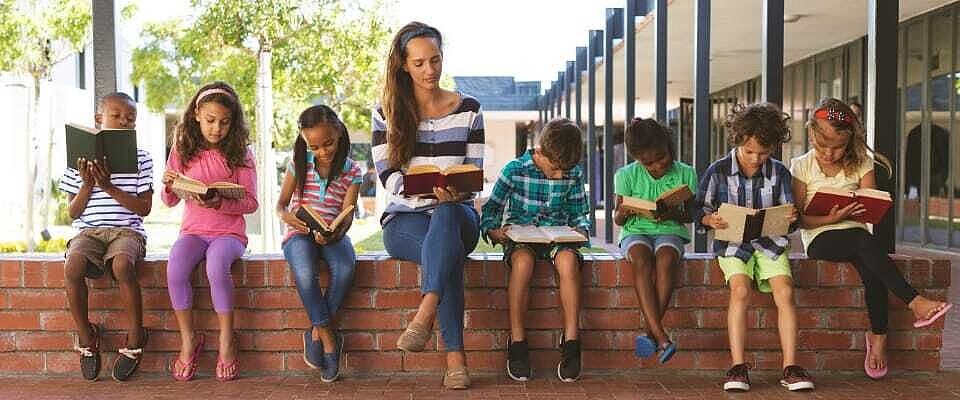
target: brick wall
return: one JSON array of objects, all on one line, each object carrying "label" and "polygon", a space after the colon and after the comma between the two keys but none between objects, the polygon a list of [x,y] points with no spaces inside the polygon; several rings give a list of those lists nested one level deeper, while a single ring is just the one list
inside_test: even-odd
[{"label": "brick wall", "polygon": [[[75,338],[63,288],[63,263],[61,258],[0,259],[0,374],[74,374],[78,369],[78,356],[72,349]],[[405,354],[395,349],[395,340],[414,313],[419,301],[419,273],[416,264],[368,256],[360,260],[353,289],[346,300],[340,323],[346,339],[345,367],[348,373],[375,373],[379,371],[440,371],[443,362],[436,332],[425,353]],[[233,266],[237,310],[236,323],[244,373],[274,373],[307,370],[301,355],[301,332],[309,324],[284,260],[278,256],[247,257]],[[863,358],[863,333],[869,326],[857,271],[851,265],[809,260],[793,260],[798,310],[800,363],[811,369],[860,370]],[[583,271],[583,308],[580,321],[586,369],[661,368],[655,361],[635,359],[632,352],[633,339],[641,325],[629,264],[608,255],[588,256]],[[724,315],[728,292],[722,285],[722,273],[712,259],[691,254],[675,274],[676,287],[671,308],[666,315],[666,326],[681,350],[665,368],[680,369],[722,369],[729,366]],[[509,339],[506,284],[507,271],[498,257],[477,255],[466,264],[466,347],[471,370],[501,370],[505,364],[505,349]],[[165,264],[162,259],[149,259],[141,267],[146,326],[152,330],[148,352],[141,367],[144,372],[164,372],[178,350],[179,337],[166,290]],[[556,366],[561,323],[557,290],[552,270],[541,264],[532,281],[531,303],[527,323],[534,367],[542,369]],[[897,369],[938,370],[943,326],[942,320],[930,328],[913,330],[911,313],[891,295],[890,364]],[[760,368],[780,368],[775,308],[771,296],[753,295],[748,318],[748,359]],[[115,284],[107,280],[93,282],[90,292],[91,320],[105,325],[105,362],[112,362],[123,342],[124,318]],[[897,257],[897,265],[913,285],[931,297],[945,298],[950,280],[950,261]],[[203,270],[194,273],[196,326],[206,331],[207,345],[201,359],[201,372],[213,371],[217,346],[216,323]]]}]

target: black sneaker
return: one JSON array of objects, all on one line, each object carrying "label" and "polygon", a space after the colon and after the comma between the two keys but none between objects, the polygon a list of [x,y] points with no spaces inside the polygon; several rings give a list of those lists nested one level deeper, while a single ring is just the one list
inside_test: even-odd
[{"label": "black sneaker", "polygon": [[122,382],[128,380],[137,369],[142,359],[145,347],[148,342],[149,336],[147,329],[141,327],[141,335],[140,342],[136,348],[125,347],[118,350],[119,354],[114,362],[111,375],[114,380]]},{"label": "black sneaker", "polygon": [[101,367],[101,359],[99,350],[101,342],[101,330],[98,325],[90,323],[88,328],[91,332],[93,344],[87,347],[81,347],[78,342],[75,349],[81,354],[80,367],[83,378],[89,381],[97,381]]},{"label": "black sneaker", "polygon": [[748,374],[748,370],[752,368],[749,363],[743,363],[734,366],[727,371],[726,375],[726,379],[723,386],[723,390],[728,391],[750,391],[750,383]]},{"label": "black sneaker", "polygon": [[508,376],[514,380],[523,382],[529,380],[531,376],[531,370],[529,362],[529,350],[526,340],[522,341],[509,343],[508,351],[507,372]]},{"label": "black sneaker", "polygon": [[561,359],[558,365],[557,372],[559,379],[564,382],[575,382],[580,376],[582,365],[580,343],[578,340],[570,340],[561,343]]},{"label": "black sneaker", "polygon": [[785,387],[790,391],[806,390],[810,390],[814,389],[814,383],[812,379],[802,367],[795,365],[790,365],[785,368],[783,372],[783,377],[780,381],[781,385]]}]

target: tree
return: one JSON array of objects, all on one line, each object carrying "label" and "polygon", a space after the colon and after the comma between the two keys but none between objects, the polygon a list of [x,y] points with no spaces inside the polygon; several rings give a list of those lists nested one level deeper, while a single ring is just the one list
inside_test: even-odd
[{"label": "tree", "polygon": [[33,85],[33,99],[28,118],[28,125],[26,153],[27,194],[24,230],[29,252],[35,248],[34,229],[35,206],[38,202],[43,225],[48,223],[53,137],[53,129],[49,130],[45,143],[41,142],[42,133],[36,131],[39,126],[39,107],[41,96],[41,81],[49,79],[54,66],[82,49],[89,39],[91,20],[90,2],[81,0],[21,0],[0,2],[0,70],[31,76]]},{"label": "tree", "polygon": [[[390,33],[383,22],[382,3],[376,2],[369,8],[334,0],[267,0],[254,2],[243,0],[193,0],[197,17],[189,21],[184,19],[148,24],[143,33],[145,44],[134,50],[132,80],[145,88],[147,107],[156,111],[185,105],[199,85],[216,80],[226,81],[236,88],[254,129],[259,175],[259,194],[264,250],[275,250],[279,227],[269,211],[275,202],[277,172],[272,152],[290,148],[296,133],[296,118],[301,110],[312,103],[322,102],[338,110],[349,129],[369,129],[369,107],[375,102],[385,45]],[[252,97],[256,108],[251,108],[248,102]]]}]

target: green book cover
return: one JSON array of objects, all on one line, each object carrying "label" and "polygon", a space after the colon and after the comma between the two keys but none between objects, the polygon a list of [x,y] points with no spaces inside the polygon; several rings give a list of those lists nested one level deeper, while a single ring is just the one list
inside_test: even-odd
[{"label": "green book cover", "polygon": [[99,159],[105,156],[111,173],[129,173],[134,174],[138,173],[136,132],[132,129],[104,129],[100,130],[75,124],[67,124],[65,128],[66,158],[68,166],[76,168],[78,159],[83,158],[90,160]]}]

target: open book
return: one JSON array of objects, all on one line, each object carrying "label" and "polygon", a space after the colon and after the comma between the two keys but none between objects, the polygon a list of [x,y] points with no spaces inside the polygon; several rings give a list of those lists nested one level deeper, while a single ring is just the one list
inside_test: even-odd
[{"label": "open book", "polygon": [[311,233],[317,232],[324,236],[329,236],[335,231],[340,224],[354,209],[353,205],[344,208],[336,218],[328,225],[319,213],[314,209],[307,205],[301,205],[296,212],[295,216],[306,224],[310,229]]},{"label": "open book", "polygon": [[139,172],[139,168],[137,156],[137,143],[135,129],[97,129],[75,124],[65,124],[66,161],[69,167],[76,168],[78,159],[83,158],[89,161],[99,160],[106,156],[106,161],[111,173],[126,173],[135,174]]},{"label": "open book", "polygon": [[181,198],[186,199],[196,196],[202,199],[207,200],[212,198],[218,194],[223,198],[236,199],[242,199],[245,195],[245,189],[242,185],[226,182],[218,182],[207,184],[181,174],[171,183],[171,190]]},{"label": "open book", "polygon": [[627,210],[634,212],[644,217],[652,219],[656,219],[658,215],[658,211],[665,211],[657,209],[658,202],[670,208],[681,206],[688,200],[693,198],[693,194],[687,185],[685,184],[664,192],[654,201],[625,196],[622,196],[622,201],[620,206]]},{"label": "open book", "polygon": [[586,237],[572,228],[565,226],[543,226],[541,227],[529,225],[511,225],[507,227],[505,234],[513,241],[519,243],[542,243],[546,244],[553,243],[580,243],[589,241]]},{"label": "open book", "polygon": [[790,225],[789,218],[793,211],[793,204],[788,204],[760,209],[756,209],[737,206],[729,203],[723,203],[718,210],[718,214],[729,226],[725,229],[715,229],[714,239],[737,243],[744,243],[762,237],[788,235]]},{"label": "open book", "polygon": [[483,170],[472,164],[461,164],[442,169],[434,165],[419,165],[410,167],[403,176],[404,196],[423,196],[428,197],[433,196],[433,187],[440,187],[453,186],[461,193],[478,192],[483,190]]},{"label": "open book", "polygon": [[821,188],[815,193],[806,206],[804,213],[808,215],[817,216],[828,215],[834,205],[842,208],[854,202],[859,202],[864,206],[865,212],[849,217],[853,220],[864,223],[878,224],[892,205],[892,199],[890,193],[880,190],[862,188],[854,191],[832,188]]}]

